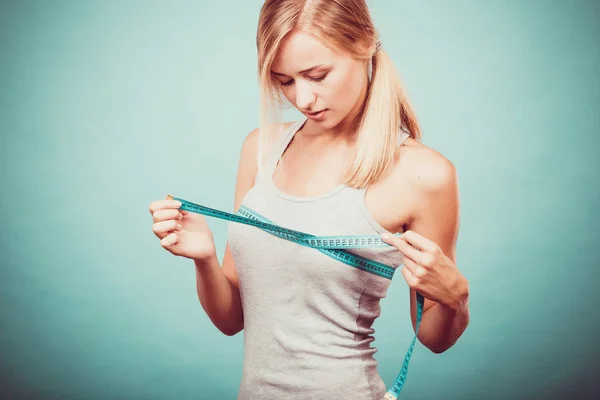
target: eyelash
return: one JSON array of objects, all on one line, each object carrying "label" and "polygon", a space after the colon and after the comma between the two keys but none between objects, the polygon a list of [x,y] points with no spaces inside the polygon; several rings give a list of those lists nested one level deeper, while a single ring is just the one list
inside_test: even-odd
[{"label": "eyelash", "polygon": [[[311,78],[312,80],[316,82],[320,82],[325,79],[325,77],[329,74],[324,74],[323,76],[316,78]],[[281,82],[282,86],[290,86],[293,82],[293,80],[286,82]]]}]

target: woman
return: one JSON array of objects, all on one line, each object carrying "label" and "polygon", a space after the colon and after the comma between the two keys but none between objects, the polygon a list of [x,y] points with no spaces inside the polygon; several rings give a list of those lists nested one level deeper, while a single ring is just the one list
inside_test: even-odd
[{"label": "woman", "polygon": [[[459,224],[459,201],[456,172],[452,163],[439,153],[421,144],[419,127],[391,61],[382,48],[364,0],[267,0],[261,10],[257,36],[259,76],[262,93],[262,126],[249,133],[243,144],[238,171],[234,209],[255,215],[280,226],[320,236],[380,234],[390,246],[347,251],[398,268],[410,288],[411,314],[415,329],[417,292],[426,297],[418,336],[419,342],[437,354],[454,345],[469,323],[468,282],[455,266],[455,249]],[[377,371],[372,324],[380,312],[379,300],[385,296],[390,280],[344,264],[318,251],[278,238],[254,227],[235,223],[229,225],[229,235],[222,267],[217,259],[212,233],[201,215],[180,210],[181,203],[160,199],[150,204],[154,232],[161,240],[161,245],[173,254],[193,259],[196,267],[198,296],[205,311],[217,328],[229,336],[244,330],[244,366],[238,399],[317,399],[328,398],[381,399],[387,390]],[[299,121],[283,124],[275,123],[280,104],[287,101],[306,116]],[[404,232],[401,236],[384,234]]]}]

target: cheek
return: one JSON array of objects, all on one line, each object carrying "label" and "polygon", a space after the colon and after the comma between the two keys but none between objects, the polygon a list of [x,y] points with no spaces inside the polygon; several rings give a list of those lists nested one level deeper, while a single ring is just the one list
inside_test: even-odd
[{"label": "cheek", "polygon": [[291,104],[295,106],[295,93],[293,87],[288,88],[286,87],[282,87],[280,90],[284,98],[288,100]]},{"label": "cheek", "polygon": [[343,113],[350,111],[358,99],[360,92],[360,85],[357,79],[353,79],[347,74],[343,74],[330,81],[327,92],[324,98],[329,106]]}]

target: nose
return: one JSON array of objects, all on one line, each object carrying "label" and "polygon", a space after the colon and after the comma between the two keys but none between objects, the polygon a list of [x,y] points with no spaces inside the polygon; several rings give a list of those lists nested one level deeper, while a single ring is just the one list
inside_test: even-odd
[{"label": "nose", "polygon": [[307,110],[316,100],[316,96],[312,89],[308,83],[301,82],[298,80],[296,84],[296,103],[297,107],[303,110]]}]

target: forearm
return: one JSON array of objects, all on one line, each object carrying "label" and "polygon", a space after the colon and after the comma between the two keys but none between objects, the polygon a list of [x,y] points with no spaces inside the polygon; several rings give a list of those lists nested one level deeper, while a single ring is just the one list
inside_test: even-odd
[{"label": "forearm", "polygon": [[435,353],[441,353],[453,346],[463,333],[468,325],[470,317],[468,301],[468,290],[453,302],[455,303],[447,304],[436,303],[425,312],[424,311],[418,333],[419,340],[428,348]]},{"label": "forearm", "polygon": [[196,275],[197,292],[199,300],[206,313],[215,326],[222,332],[227,335],[231,336],[237,333],[243,329],[243,314],[240,297],[239,289],[228,280],[223,273],[219,262],[215,254],[213,257],[205,261],[194,260]]}]

